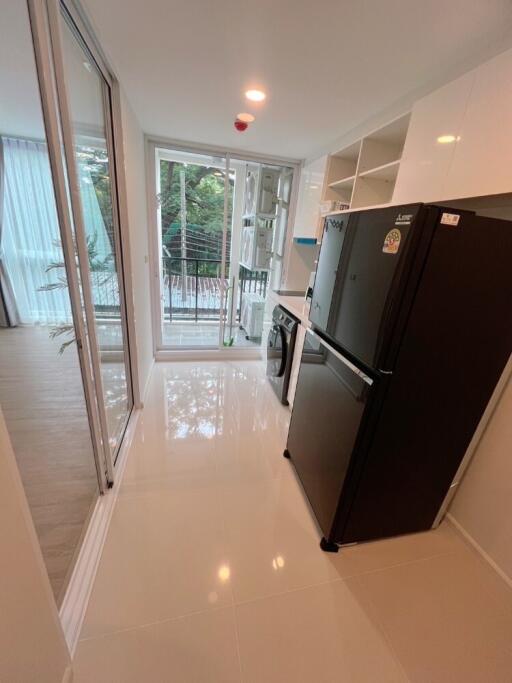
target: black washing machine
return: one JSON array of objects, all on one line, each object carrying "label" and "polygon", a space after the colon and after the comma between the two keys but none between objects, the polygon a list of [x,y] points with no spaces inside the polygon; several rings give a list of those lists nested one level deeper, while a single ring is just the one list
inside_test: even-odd
[{"label": "black washing machine", "polygon": [[287,395],[290,379],[296,337],[299,320],[278,304],[273,311],[272,324],[267,343],[267,375],[276,394],[283,405],[288,405]]}]

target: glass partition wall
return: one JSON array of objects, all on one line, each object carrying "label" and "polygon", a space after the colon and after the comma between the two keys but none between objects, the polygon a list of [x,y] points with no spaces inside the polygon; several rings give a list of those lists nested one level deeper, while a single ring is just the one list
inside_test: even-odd
[{"label": "glass partition wall", "polygon": [[154,145],[156,196],[156,237],[153,257],[158,266],[157,348],[161,350],[248,348],[259,348],[264,342],[268,316],[265,311],[269,289],[279,287],[286,240],[294,167],[246,160],[229,156],[215,156]]},{"label": "glass partition wall", "polygon": [[[50,1],[56,16],[47,18],[45,1],[30,0],[28,6],[18,0],[4,0],[0,25],[0,89],[3,97],[0,112],[0,402],[55,598],[60,606],[82,542],[100,494],[106,491],[114,479],[114,461],[133,404],[125,311],[121,253],[112,144],[109,84],[102,77],[73,26],[59,19],[60,4]],[[66,68],[66,73],[54,69],[52,48]]]}]

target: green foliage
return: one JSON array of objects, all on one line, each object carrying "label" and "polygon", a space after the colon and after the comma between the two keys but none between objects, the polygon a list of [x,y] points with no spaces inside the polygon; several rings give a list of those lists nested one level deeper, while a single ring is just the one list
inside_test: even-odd
[{"label": "green foliage", "polygon": [[[110,273],[105,277],[105,283],[111,276],[113,255],[112,253],[103,258],[99,257],[97,246],[97,234],[87,236],[86,240],[87,244],[89,267],[90,271]],[[68,287],[64,260],[50,262],[44,271],[47,273],[53,272],[55,276],[54,281],[39,287],[36,291],[45,292],[63,289]],[[64,324],[51,327],[49,335],[52,340],[62,335],[74,335],[74,326],[71,324]],[[59,349],[59,354],[62,354],[67,347],[76,341],[74,336],[62,343]],[[62,251],[62,244],[57,240],[53,244]]]},{"label": "green foliage", "polygon": [[[160,178],[161,192],[159,196],[161,211],[162,241],[172,256],[181,256],[181,246],[179,237],[181,230],[181,208],[180,171],[185,171],[185,191],[187,215],[187,234],[190,238],[187,248],[187,257],[199,256],[206,258],[219,258],[222,239],[224,208],[224,171],[216,168],[176,162],[160,161]],[[231,213],[233,194],[233,181],[231,177],[228,186],[228,224],[231,224]]]}]

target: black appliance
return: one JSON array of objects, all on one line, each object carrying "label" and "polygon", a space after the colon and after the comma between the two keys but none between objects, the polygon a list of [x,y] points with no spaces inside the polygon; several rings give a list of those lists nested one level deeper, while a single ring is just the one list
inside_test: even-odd
[{"label": "black appliance", "polygon": [[341,545],[425,530],[437,525],[454,493],[467,459],[465,453],[512,350],[512,223],[438,206],[417,204],[341,214],[326,219],[310,311],[311,330],[306,334],[285,455],[291,458],[323,534],[321,548],[334,551]]},{"label": "black appliance", "polygon": [[273,309],[272,324],[267,343],[267,375],[276,394],[283,405],[288,405],[287,397],[297,330],[299,322],[295,316],[279,305]]}]

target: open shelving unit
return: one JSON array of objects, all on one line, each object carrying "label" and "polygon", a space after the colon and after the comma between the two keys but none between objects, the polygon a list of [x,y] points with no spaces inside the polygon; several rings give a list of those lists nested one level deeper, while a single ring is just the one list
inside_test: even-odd
[{"label": "open shelving unit", "polygon": [[410,113],[407,113],[342,149],[330,155],[327,164],[322,197],[322,201],[342,202],[351,209],[385,205],[391,201],[410,119]]}]

